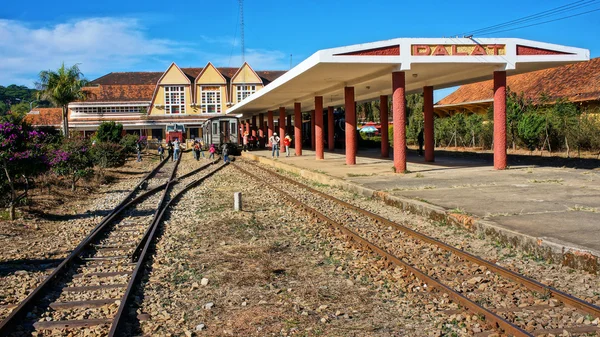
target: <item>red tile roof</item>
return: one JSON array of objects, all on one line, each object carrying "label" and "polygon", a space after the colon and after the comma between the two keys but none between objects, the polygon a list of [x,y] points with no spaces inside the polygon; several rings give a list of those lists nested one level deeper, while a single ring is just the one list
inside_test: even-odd
[{"label": "red tile roof", "polygon": [[157,84],[143,85],[137,85],[126,84],[122,85],[103,85],[96,87],[87,87],[83,89],[86,94],[87,100],[85,101],[100,102],[111,102],[134,101],[151,101],[156,85]]},{"label": "red tile roof", "polygon": [[58,127],[62,125],[62,108],[37,108],[28,113],[25,117],[25,121],[34,126],[53,126]]},{"label": "red tile roof", "polygon": [[[562,97],[576,102],[596,100],[600,100],[600,58],[595,58],[589,61],[512,76],[507,77],[507,85],[511,91],[518,93],[523,92],[526,97],[536,102],[544,93],[552,102]],[[481,82],[460,86],[456,91],[439,101],[437,105],[459,104],[493,99],[493,80]]]},{"label": "red tile roof", "polygon": [[[86,92],[88,102],[109,102],[132,101],[150,101],[152,97],[157,84],[164,72],[113,72],[89,82],[91,84],[83,90]],[[287,71],[256,71],[265,85],[271,82]],[[226,79],[228,85],[232,77],[240,68],[226,67],[218,67],[217,69]],[[196,78],[203,68],[180,68],[193,84]]]}]

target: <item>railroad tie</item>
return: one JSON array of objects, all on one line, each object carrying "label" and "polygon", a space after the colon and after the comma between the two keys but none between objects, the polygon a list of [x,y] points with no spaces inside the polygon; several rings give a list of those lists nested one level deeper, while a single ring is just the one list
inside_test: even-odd
[{"label": "railroad tie", "polygon": [[49,305],[52,309],[57,310],[64,310],[76,308],[96,308],[100,307],[114,303],[120,299],[102,299],[100,300],[90,300],[82,301],[60,302],[54,302]]},{"label": "railroad tie", "polygon": [[111,284],[107,285],[87,286],[67,287],[63,288],[63,292],[80,292],[93,291],[109,289],[114,289],[123,288],[127,287],[127,284]]},{"label": "railroad tie", "polygon": [[59,329],[76,328],[82,328],[94,326],[105,325],[109,325],[112,323],[112,319],[89,319],[87,320],[71,320],[51,321],[37,322],[33,324],[34,328],[37,330]]}]

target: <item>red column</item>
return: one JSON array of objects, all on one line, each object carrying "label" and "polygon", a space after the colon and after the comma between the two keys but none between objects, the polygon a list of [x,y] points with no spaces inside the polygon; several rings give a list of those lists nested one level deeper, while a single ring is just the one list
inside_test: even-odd
[{"label": "red column", "polygon": [[257,135],[257,131],[256,116],[252,116],[251,133],[253,137],[256,137]]},{"label": "red column", "polygon": [[393,72],[392,75],[393,97],[393,127],[394,133],[393,137],[394,151],[394,165],[397,173],[404,173],[406,170],[406,133],[405,129],[406,123],[406,116],[405,112],[406,108],[405,101],[405,72]]},{"label": "red column", "polygon": [[263,148],[264,146],[264,115],[265,114],[261,113],[259,115],[258,134],[260,142],[259,143],[259,148]]},{"label": "red column", "polygon": [[268,139],[267,141],[269,146],[273,146],[272,145],[270,142],[271,136],[272,136],[274,131],[273,111],[268,111],[267,115],[268,123],[268,127],[267,125],[268,131]]},{"label": "red column", "polygon": [[315,96],[315,138],[316,160],[324,160],[324,146],[323,142],[324,138],[323,121],[323,96]]},{"label": "red column", "polygon": [[280,150],[284,150],[284,140],[285,132],[286,112],[285,107],[280,107],[279,110],[279,128],[280,146]]},{"label": "red column", "polygon": [[327,113],[328,121],[328,133],[327,131],[328,137],[328,148],[330,151],[334,151],[335,147],[334,130],[334,117],[333,115],[334,109],[331,105],[328,108],[328,115]]},{"label": "red column", "polygon": [[302,156],[302,120],[301,103],[297,102],[294,105],[294,136],[295,156]]},{"label": "red column", "polygon": [[344,87],[345,109],[345,133],[346,161],[346,165],[356,165],[356,111],[354,97],[354,87]]},{"label": "red column", "polygon": [[433,87],[431,86],[426,86],[423,88],[424,102],[424,134],[425,156],[425,162],[434,162],[434,119],[433,112],[434,108]]},{"label": "red column", "polygon": [[506,169],[507,165],[506,134],[506,71],[494,71],[494,136],[493,140],[494,144],[494,168],[498,170]]},{"label": "red column", "polygon": [[250,120],[248,120],[250,119],[246,120],[246,130],[245,130],[248,135],[249,135],[251,131],[250,128]]},{"label": "red column", "polygon": [[312,109],[311,114],[310,128],[311,134],[311,150],[315,151],[315,111],[313,110]]},{"label": "red column", "polygon": [[389,158],[389,144],[388,125],[389,127],[388,118],[388,99],[387,95],[381,95],[380,98],[380,111],[381,133],[381,158]]}]

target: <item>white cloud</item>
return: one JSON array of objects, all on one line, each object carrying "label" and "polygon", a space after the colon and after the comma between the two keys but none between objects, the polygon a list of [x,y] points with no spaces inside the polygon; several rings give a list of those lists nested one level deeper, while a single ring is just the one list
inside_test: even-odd
[{"label": "white cloud", "polygon": [[23,22],[10,20],[0,20],[0,84],[8,85],[14,83],[32,86],[40,70],[57,69],[63,61],[67,65],[80,63],[80,68],[84,74],[101,74],[115,70],[117,63],[120,70],[125,70],[151,57],[162,57],[179,53],[189,52],[190,48],[183,43],[169,40],[148,38],[136,19],[122,18],[90,18],[50,26],[34,28]]}]

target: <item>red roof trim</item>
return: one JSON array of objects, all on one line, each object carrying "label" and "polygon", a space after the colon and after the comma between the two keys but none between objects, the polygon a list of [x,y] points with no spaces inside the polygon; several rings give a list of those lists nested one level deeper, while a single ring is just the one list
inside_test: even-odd
[{"label": "red roof trim", "polygon": [[351,55],[360,56],[396,56],[400,55],[400,45],[392,45],[394,46],[389,46],[371,49],[356,51],[333,55],[336,56],[347,56]]},{"label": "red roof trim", "polygon": [[518,45],[517,46],[517,55],[572,55],[572,53],[551,50],[533,47]]}]

